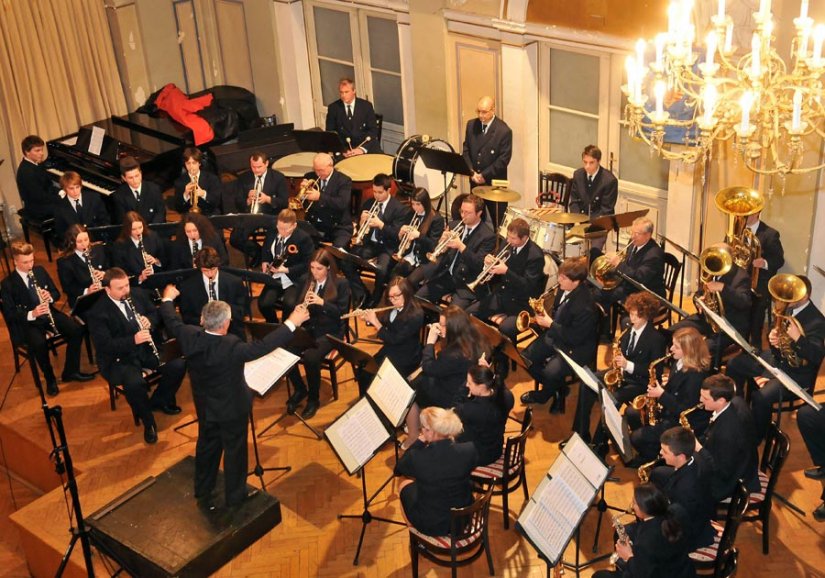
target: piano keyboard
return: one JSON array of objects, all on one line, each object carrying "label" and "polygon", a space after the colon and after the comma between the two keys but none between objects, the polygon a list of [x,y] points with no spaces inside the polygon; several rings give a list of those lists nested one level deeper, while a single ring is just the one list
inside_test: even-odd
[{"label": "piano keyboard", "polygon": [[[111,195],[114,191],[107,189],[86,180],[82,180],[82,186],[106,196]],[[56,175],[58,178],[63,176],[65,173],[64,171],[54,168],[46,168],[47,172]]]}]

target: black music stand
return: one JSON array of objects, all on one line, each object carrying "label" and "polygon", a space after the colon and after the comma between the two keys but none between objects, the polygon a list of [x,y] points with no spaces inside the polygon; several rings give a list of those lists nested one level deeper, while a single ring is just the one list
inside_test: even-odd
[{"label": "black music stand", "polygon": [[87,230],[91,241],[101,241],[107,243],[112,243],[118,236],[122,227],[121,223],[116,225],[109,225],[94,227],[88,227]]},{"label": "black music stand", "polygon": [[177,222],[152,223],[148,224],[148,228],[163,238],[170,240],[176,233],[181,223]]},{"label": "black music stand", "polygon": [[645,216],[649,213],[649,209],[641,209],[643,210],[631,211],[617,214],[598,217],[591,220],[591,226],[595,226],[608,231],[613,230],[616,234],[616,250],[619,251],[619,233],[620,229],[628,227],[632,225],[633,221],[637,218]]},{"label": "black music stand", "polygon": [[367,260],[357,255],[333,246],[327,246],[326,250],[340,261],[348,263],[360,269],[365,269],[373,272],[377,270],[375,266]]},{"label": "black music stand", "polygon": [[468,176],[472,176],[473,172],[466,162],[462,155],[451,151],[446,151],[425,147],[419,151],[419,156],[426,168],[441,171],[444,182],[444,195],[439,199],[439,203],[436,209],[438,213],[443,203],[445,220],[448,224],[450,220],[450,206],[448,196],[448,190],[447,173],[458,174]]},{"label": "black music stand", "polygon": [[317,130],[294,130],[292,134],[300,149],[305,152],[325,152],[337,159],[342,156],[347,147],[337,132]]},{"label": "black music stand", "polygon": [[170,284],[177,285],[186,279],[201,274],[200,270],[192,267],[190,268],[159,272],[151,275],[139,286],[145,290],[161,290]]},{"label": "black music stand", "polygon": [[101,298],[106,294],[104,289],[102,289],[97,291],[80,296],[75,303],[70,313],[72,317],[79,318],[85,322],[85,318],[89,311],[97,302]]},{"label": "black music stand", "polygon": [[216,229],[233,229],[239,227],[244,227],[251,231],[261,228],[274,229],[276,225],[277,219],[277,215],[261,214],[237,213],[222,215],[215,215],[208,217],[210,221]]},{"label": "black music stand", "polygon": [[378,365],[373,356],[366,352],[359,349],[353,345],[332,335],[328,334],[326,336],[345,361],[349,362],[353,368],[355,377],[359,387],[359,396],[362,397],[366,392],[361,390],[361,385],[362,381],[358,378],[366,374],[375,375],[378,370]]}]

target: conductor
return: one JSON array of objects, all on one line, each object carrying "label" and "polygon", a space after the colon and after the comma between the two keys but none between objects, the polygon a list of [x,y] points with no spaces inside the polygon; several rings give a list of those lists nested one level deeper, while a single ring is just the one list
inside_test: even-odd
[{"label": "conductor", "polygon": [[209,301],[202,310],[200,327],[184,324],[174,308],[173,301],[180,292],[170,284],[164,291],[160,312],[168,331],[175,337],[188,361],[191,381],[199,428],[195,459],[195,496],[200,507],[209,510],[214,509],[213,496],[221,455],[224,454],[225,500],[226,508],[239,507],[246,498],[246,479],[248,470],[247,429],[252,403],[252,393],[245,381],[244,364],[265,355],[290,341],[294,330],[309,318],[307,308],[297,307],[282,326],[262,340],[246,343],[228,331],[231,320],[231,308],[226,302]]}]

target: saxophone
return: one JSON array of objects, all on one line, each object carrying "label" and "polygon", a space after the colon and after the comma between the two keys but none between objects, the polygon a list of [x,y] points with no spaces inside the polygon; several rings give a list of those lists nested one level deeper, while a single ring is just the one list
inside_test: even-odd
[{"label": "saxophone", "polygon": [[[640,394],[632,401],[631,406],[639,412],[642,425],[646,425],[655,426],[659,421],[661,412],[663,408],[657,399],[649,397],[645,394]],[[673,353],[668,354],[652,362],[649,367],[649,381],[648,386],[651,387],[657,385],[656,367],[672,357]]]},{"label": "saxophone", "polygon": [[679,422],[682,427],[692,432],[691,426],[687,417],[691,413],[704,407],[704,403],[699,403],[683,411],[679,415]]},{"label": "saxophone", "polygon": [[637,471],[638,478],[642,484],[648,483],[652,470],[656,467],[663,465],[664,459],[658,456],[657,458],[640,466]]},{"label": "saxophone", "polygon": [[[629,539],[624,525],[620,520],[621,516],[632,512],[625,511],[613,516],[611,521],[617,535],[617,542],[624,544],[632,544]],[[611,565],[616,566],[620,559],[618,553],[614,551],[609,560]]]},{"label": "saxophone", "polygon": [[628,327],[623,330],[613,343],[612,350],[611,368],[606,371],[603,377],[603,381],[610,392],[615,392],[623,385],[623,369],[616,366],[613,361],[617,356],[621,354],[621,350],[620,343],[625,334],[632,328]]}]

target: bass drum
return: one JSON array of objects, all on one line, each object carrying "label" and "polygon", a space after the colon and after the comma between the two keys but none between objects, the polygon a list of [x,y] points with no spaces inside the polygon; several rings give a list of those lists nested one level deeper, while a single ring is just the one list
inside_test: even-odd
[{"label": "bass drum", "polygon": [[420,158],[420,154],[423,149],[431,149],[455,153],[453,147],[446,141],[439,139],[432,139],[427,135],[415,135],[402,142],[397,151],[393,163],[393,175],[401,189],[410,192],[418,187],[423,187],[428,191],[431,199],[439,199],[452,185],[456,174],[450,172],[446,173],[446,180],[441,171],[434,169],[428,169]]}]

